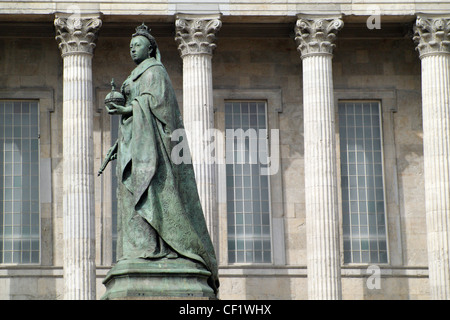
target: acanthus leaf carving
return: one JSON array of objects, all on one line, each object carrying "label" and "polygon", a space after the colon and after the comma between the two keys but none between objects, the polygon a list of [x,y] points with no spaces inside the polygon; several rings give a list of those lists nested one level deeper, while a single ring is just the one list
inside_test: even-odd
[{"label": "acanthus leaf carving", "polygon": [[62,56],[72,53],[82,53],[93,54],[96,45],[95,42],[97,38],[99,30],[102,24],[100,17],[83,17],[79,15],[71,15],[69,16],[57,16],[54,21],[54,23],[56,30],[56,36],[55,38],[58,44]]},{"label": "acanthus leaf carving", "polygon": [[416,49],[422,57],[429,54],[450,53],[450,17],[424,16],[418,16],[414,28],[414,32],[413,41],[417,44]]},{"label": "acanthus leaf carving", "polygon": [[332,54],[335,44],[336,35],[339,30],[342,29],[344,23],[340,18],[334,17],[299,17],[296,23],[295,32],[295,40],[297,44],[297,49],[301,54],[302,57],[314,54]]},{"label": "acanthus leaf carving", "polygon": [[176,35],[175,39],[178,44],[178,48],[181,56],[189,54],[207,54],[211,55],[216,46],[214,42],[216,39],[216,33],[220,30],[222,23],[219,16],[211,17],[208,16],[204,17],[193,17],[182,15],[178,15],[175,23],[176,29]]}]

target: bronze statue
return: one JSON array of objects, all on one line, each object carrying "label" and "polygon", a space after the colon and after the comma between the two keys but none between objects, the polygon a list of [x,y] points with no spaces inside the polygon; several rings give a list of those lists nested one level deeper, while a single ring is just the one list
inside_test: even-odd
[{"label": "bronze statue", "polygon": [[[173,261],[193,261],[202,265],[211,274],[207,282],[216,293],[218,287],[217,264],[213,246],[206,225],[198,194],[192,164],[174,164],[170,157],[174,144],[171,140],[171,135],[174,130],[184,128],[174,90],[162,62],[156,41],[143,23],[132,36],[130,47],[130,54],[137,66],[123,84],[119,93],[113,88],[113,92],[107,97],[106,108],[111,115],[121,115],[118,140],[110,150],[99,172],[99,176],[110,160],[117,159],[118,242],[117,247],[118,261],[135,261],[144,259],[149,262]],[[124,103],[120,104],[122,95]]]}]

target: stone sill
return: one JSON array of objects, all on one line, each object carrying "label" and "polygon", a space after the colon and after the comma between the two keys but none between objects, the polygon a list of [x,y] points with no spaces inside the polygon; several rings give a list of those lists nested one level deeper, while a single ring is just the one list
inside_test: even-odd
[{"label": "stone sill", "polygon": [[[259,265],[255,266],[249,265],[237,265],[235,266],[219,266],[219,277],[223,278],[244,277],[307,277],[307,266],[287,266]],[[42,277],[63,278],[63,267],[58,267],[31,265],[27,266],[19,265],[0,265],[0,278],[23,277]],[[424,266],[409,266],[401,267],[385,265],[379,265],[380,269],[380,273],[382,277],[397,277],[420,278],[428,278],[428,267]],[[341,267],[341,274],[343,278],[368,277],[374,273],[367,269],[372,265],[347,265]],[[97,278],[104,278],[110,269],[108,266],[97,266]]]},{"label": "stone sill", "polygon": [[[223,266],[219,267],[219,277],[225,278],[226,277],[307,277],[307,266],[257,266],[241,265],[239,266]],[[380,275],[383,277],[399,277],[422,278],[428,278],[428,267],[424,266],[417,266],[395,267],[387,265],[379,265],[380,271]],[[343,278],[367,277],[373,275],[373,271],[367,269],[372,265],[359,265],[347,266],[341,266],[341,274]]]}]

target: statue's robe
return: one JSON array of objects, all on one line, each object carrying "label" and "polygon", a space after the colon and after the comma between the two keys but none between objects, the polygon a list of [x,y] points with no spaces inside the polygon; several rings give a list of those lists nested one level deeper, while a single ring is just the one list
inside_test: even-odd
[{"label": "statue's robe", "polygon": [[[132,115],[122,116],[119,127],[119,142],[117,154],[118,198],[118,258],[124,260],[142,258],[146,259],[171,258],[187,258],[200,263],[211,273],[209,284],[216,292],[218,285],[217,264],[213,246],[206,225],[198,193],[192,164],[188,163],[174,164],[171,160],[172,149],[178,142],[171,142],[171,134],[177,129],[184,129],[174,90],[164,66],[154,58],[149,58],[140,63],[122,85],[122,92],[126,99],[126,105],[132,105]],[[186,147],[182,152],[190,152]]]}]

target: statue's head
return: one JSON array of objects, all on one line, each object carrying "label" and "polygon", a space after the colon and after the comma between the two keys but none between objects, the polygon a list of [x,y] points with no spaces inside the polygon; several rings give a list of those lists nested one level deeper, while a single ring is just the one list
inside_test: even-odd
[{"label": "statue's head", "polygon": [[150,31],[146,25],[142,24],[136,28],[136,33],[133,34],[130,44],[130,54],[133,60],[136,64],[140,64],[144,60],[150,57],[157,57],[158,48],[156,42],[154,38],[150,33]]}]

